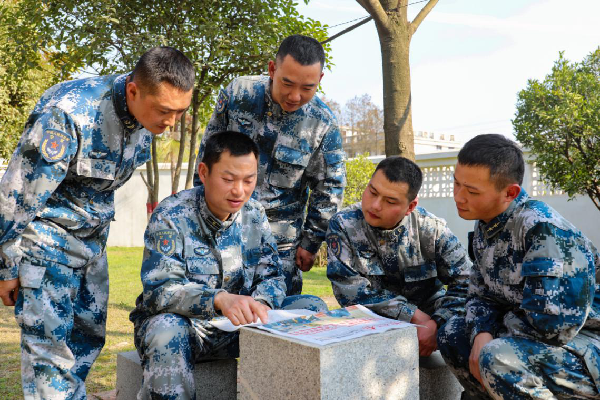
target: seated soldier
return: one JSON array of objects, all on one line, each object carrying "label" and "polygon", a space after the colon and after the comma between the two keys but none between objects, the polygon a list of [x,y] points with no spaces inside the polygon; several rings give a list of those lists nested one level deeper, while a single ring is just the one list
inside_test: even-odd
[{"label": "seated soldier", "polygon": [[199,175],[204,185],[178,193],[162,201],[151,217],[145,235],[145,249],[141,275],[143,290],[130,317],[135,326],[135,344],[142,361],[143,381],[138,399],[162,398],[195,399],[194,364],[201,360],[239,357],[238,332],[229,333],[215,329],[207,322],[222,313],[235,325],[267,320],[267,310],[279,308],[306,308],[316,311],[327,311],[325,303],[316,296],[285,296],[286,289],[278,258],[276,245],[263,208],[257,201],[249,200],[256,184],[258,155],[258,147],[248,136],[237,132],[220,132],[207,139],[202,161],[199,166]]},{"label": "seated soldier", "polygon": [[459,216],[468,220],[476,220],[472,246],[474,258],[465,316],[454,316],[439,333],[438,342],[441,353],[465,389],[463,398],[545,399],[600,398],[598,393],[600,354],[600,319],[595,282],[595,271],[600,265],[600,256],[590,241],[570,223],[545,203],[530,199],[521,186],[524,173],[524,160],[520,149],[515,143],[500,135],[489,134],[476,136],[466,144],[459,153],[454,176],[454,197]]},{"label": "seated soldier", "polygon": [[453,315],[463,313],[471,264],[465,249],[443,220],[417,206],[417,195],[422,182],[422,172],[415,163],[405,158],[396,156],[386,158],[378,164],[362,196],[362,201],[339,212],[331,219],[327,233],[328,255],[327,277],[331,280],[334,293],[341,307],[360,304],[385,317],[414,323],[420,325],[417,329],[420,356],[429,356],[437,347],[437,330]]}]

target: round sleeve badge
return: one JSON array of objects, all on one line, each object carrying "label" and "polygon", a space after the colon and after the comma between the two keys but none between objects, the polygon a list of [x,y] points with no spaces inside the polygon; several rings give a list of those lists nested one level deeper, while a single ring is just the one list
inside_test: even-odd
[{"label": "round sleeve badge", "polygon": [[175,252],[176,244],[175,240],[178,233],[174,230],[161,230],[154,233],[156,251],[166,256],[171,256]]},{"label": "round sleeve badge", "polygon": [[331,250],[334,256],[339,257],[341,253],[341,244],[339,236],[336,234],[332,234],[327,237],[327,241],[329,249]]},{"label": "round sleeve badge", "polygon": [[48,162],[55,162],[64,158],[71,140],[70,136],[63,132],[52,129],[47,129],[43,132],[40,150],[42,157]]},{"label": "round sleeve badge", "polygon": [[228,100],[229,102],[229,97],[226,93],[224,89],[220,90],[217,102],[216,113],[220,114],[224,112],[227,106]]}]

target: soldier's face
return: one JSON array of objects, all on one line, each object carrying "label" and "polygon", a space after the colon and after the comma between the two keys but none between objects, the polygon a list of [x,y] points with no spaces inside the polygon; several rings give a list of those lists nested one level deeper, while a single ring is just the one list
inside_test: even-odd
[{"label": "soldier's face", "polygon": [[507,186],[504,190],[498,190],[494,184],[490,179],[490,171],[488,167],[480,166],[468,166],[457,163],[454,175],[454,198],[459,216],[464,219],[469,220],[482,220],[487,223],[494,218],[506,210],[510,204],[518,195],[520,191],[520,186],[515,184]]},{"label": "soldier's face", "polygon": [[271,94],[274,101],[280,105],[282,109],[288,112],[292,112],[297,110],[310,101],[315,94],[323,74],[321,70],[321,64],[319,63],[304,66],[299,63],[290,55],[286,55],[282,60],[275,61],[270,61],[268,69],[272,82]]},{"label": "soldier's face", "polygon": [[155,93],[151,93],[144,88],[138,85],[133,81],[129,81],[126,88],[128,109],[141,125],[153,134],[160,134],[164,132],[167,127],[173,127],[175,123],[187,109],[190,105],[193,91],[184,92],[165,82],[158,87]]},{"label": "soldier's face", "polygon": [[409,189],[409,185],[404,182],[390,182],[382,171],[378,170],[372,177],[363,194],[362,199],[362,209],[366,222],[373,227],[385,229],[391,229],[398,225],[403,218],[412,212],[418,203],[417,199],[409,201],[407,196]]},{"label": "soldier's face", "polygon": [[256,185],[257,171],[257,160],[253,153],[240,156],[232,156],[227,150],[221,154],[219,161],[214,164],[209,171],[205,163],[200,163],[199,168],[199,176],[205,187],[205,197],[209,210],[218,218],[224,221],[233,213],[238,212],[249,199]]}]

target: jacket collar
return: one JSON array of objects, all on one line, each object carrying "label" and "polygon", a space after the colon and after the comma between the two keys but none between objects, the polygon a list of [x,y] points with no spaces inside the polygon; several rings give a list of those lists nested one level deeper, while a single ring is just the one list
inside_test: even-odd
[{"label": "jacket collar", "polygon": [[506,210],[491,220],[487,224],[481,220],[479,222],[479,227],[484,233],[486,239],[490,239],[503,230],[507,222],[511,217],[517,208],[530,198],[526,192],[522,187],[520,192],[516,199],[514,199]]},{"label": "jacket collar", "polygon": [[141,128],[141,125],[129,111],[127,107],[126,98],[126,87],[127,79],[131,74],[125,74],[117,77],[113,84],[113,102],[116,113],[127,133],[131,133]]}]

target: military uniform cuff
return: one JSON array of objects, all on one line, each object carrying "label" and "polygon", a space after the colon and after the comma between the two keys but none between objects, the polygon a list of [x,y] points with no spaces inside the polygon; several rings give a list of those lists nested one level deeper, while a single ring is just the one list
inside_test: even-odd
[{"label": "military uniform cuff", "polygon": [[470,339],[470,344],[472,348],[475,339],[477,335],[481,333],[486,332],[490,333],[494,338],[495,336],[494,329],[491,327],[476,327],[472,329]]},{"label": "military uniform cuff", "polygon": [[403,321],[409,322],[412,318],[418,307],[415,305],[408,303],[401,307],[401,308],[397,319]]},{"label": "military uniform cuff", "polygon": [[323,241],[324,240],[316,240],[318,241],[313,240],[307,236],[304,236],[301,241],[300,243],[300,247],[301,247],[309,252],[313,254],[317,253]]},{"label": "military uniform cuff", "polygon": [[226,290],[222,289],[205,289],[203,294],[203,298],[205,296],[211,296],[211,301],[206,305],[209,305],[210,309],[206,310],[208,314],[212,315],[213,316],[217,315],[221,315],[220,310],[218,312],[216,309],[214,303],[216,295],[221,292],[226,292]]},{"label": "military uniform cuff", "polygon": [[19,271],[18,266],[7,267],[6,265],[0,265],[0,281],[6,281],[16,279],[18,279],[19,275]]}]

